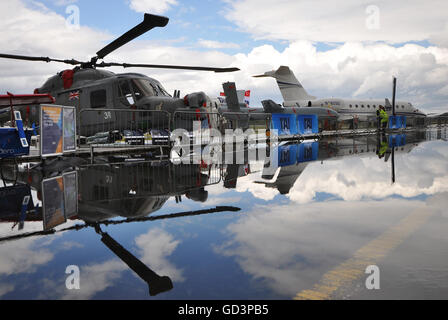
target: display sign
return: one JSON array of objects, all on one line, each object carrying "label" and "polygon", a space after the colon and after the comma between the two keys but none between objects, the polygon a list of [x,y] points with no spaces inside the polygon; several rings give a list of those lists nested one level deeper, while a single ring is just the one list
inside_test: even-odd
[{"label": "display sign", "polygon": [[76,151],[76,115],[75,108],[64,107],[63,112],[63,151],[64,153]]},{"label": "display sign", "polygon": [[64,174],[63,173],[64,191],[64,195],[65,217],[68,219],[73,217],[77,215],[78,209],[78,192],[77,173],[76,171],[68,173]]},{"label": "display sign", "polygon": [[42,186],[43,228],[45,230],[49,230],[67,221],[64,212],[64,185],[63,176],[48,179],[42,180]]},{"label": "display sign", "polygon": [[56,106],[50,106],[42,105],[41,108],[40,131],[41,155],[44,156],[58,155],[62,155],[63,151],[63,132],[62,107]]},{"label": "display sign", "polygon": [[62,155],[63,153],[76,151],[76,115],[75,108],[71,107],[48,105],[41,105],[40,134],[41,157],[58,155]]},{"label": "display sign", "polygon": [[65,173],[61,176],[46,179],[42,181],[42,188],[43,226],[44,230],[49,230],[61,224],[66,222],[66,220],[77,215],[78,211],[78,186],[77,171]]}]

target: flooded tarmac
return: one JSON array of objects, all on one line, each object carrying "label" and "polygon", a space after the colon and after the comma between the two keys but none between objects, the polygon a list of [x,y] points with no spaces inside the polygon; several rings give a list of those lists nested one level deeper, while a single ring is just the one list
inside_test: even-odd
[{"label": "flooded tarmac", "polygon": [[2,167],[0,189],[0,299],[448,299],[448,152],[447,127],[394,135],[369,135],[326,138],[319,140],[278,145],[278,165],[272,169],[264,160],[235,165],[175,164],[168,160],[97,158],[93,163],[80,159],[47,162],[34,168],[8,165]]}]

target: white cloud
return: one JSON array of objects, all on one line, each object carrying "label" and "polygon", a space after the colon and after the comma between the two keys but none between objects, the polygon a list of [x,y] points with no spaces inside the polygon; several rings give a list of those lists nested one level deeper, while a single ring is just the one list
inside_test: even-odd
[{"label": "white cloud", "polygon": [[167,257],[170,256],[180,243],[180,240],[174,240],[173,236],[161,229],[157,228],[152,228],[145,234],[138,236],[135,241],[141,252],[141,260],[160,276],[168,276],[174,281],[182,282],[184,280],[183,272],[167,260]]},{"label": "white cloud", "polygon": [[[0,256],[2,257],[0,260],[0,275],[7,276],[22,273],[34,273],[37,269],[39,267],[48,263],[53,259],[54,255],[50,250],[44,247],[41,243],[37,245],[36,242],[39,238],[28,238],[0,243]],[[4,223],[0,225],[0,234],[4,237],[15,235],[17,235],[17,230],[12,230],[10,223],[4,224]],[[26,232],[42,231],[42,222],[25,222]]]},{"label": "white cloud", "polygon": [[156,14],[161,14],[169,10],[173,6],[175,6],[179,3],[175,0],[130,0],[130,8],[135,11],[138,12]]},{"label": "white cloud", "polygon": [[210,40],[200,39],[199,38],[198,45],[201,47],[212,49],[237,49],[241,47],[238,44],[229,42],[222,42]]},{"label": "white cloud", "polygon": [[[403,1],[396,1],[378,0],[373,2],[369,0],[350,0],[342,2],[336,2],[329,0],[317,1],[307,0],[303,1],[287,0],[278,1],[260,0],[227,0],[229,5],[225,13],[225,17],[239,26],[241,30],[251,33],[257,39],[280,39],[293,41],[304,40],[323,42],[370,41],[386,41],[396,43],[411,41],[432,40],[436,43],[446,43],[448,33],[446,12],[448,8],[448,3],[443,0],[435,0],[428,2],[424,2],[417,0]],[[373,10],[366,10],[373,5]]]}]

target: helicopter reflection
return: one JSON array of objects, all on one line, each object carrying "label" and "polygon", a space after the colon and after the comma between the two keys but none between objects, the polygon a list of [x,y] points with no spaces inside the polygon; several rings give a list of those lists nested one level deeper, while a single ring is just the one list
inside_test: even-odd
[{"label": "helicopter reflection", "polygon": [[[183,195],[194,201],[205,202],[209,195],[203,187],[220,182],[220,171],[210,166],[198,165],[175,165],[167,161],[110,163],[85,165],[79,160],[70,159],[63,164],[59,161],[50,162],[45,165],[38,165],[26,170],[21,170],[16,166],[2,167],[0,172],[4,184],[10,182],[15,185],[0,188],[1,199],[0,222],[14,222],[13,228],[18,224],[21,231],[26,221],[43,221],[43,231],[26,233],[0,238],[0,242],[16,240],[34,236],[48,235],[53,233],[92,227],[101,237],[101,241],[105,245],[143,280],[148,284],[150,296],[171,290],[174,286],[169,276],[160,276],[142,262],[101,229],[101,224],[105,225],[158,220],[228,211],[239,211],[234,207],[225,207],[173,214],[153,216],[147,216],[160,209],[171,196],[180,202]],[[55,227],[63,223],[68,219],[82,219],[86,224],[61,229],[56,231]],[[32,189],[37,192],[37,198],[42,201],[42,207],[33,201]],[[109,220],[117,216],[123,216],[126,220]],[[73,162],[81,166],[73,170]]]}]

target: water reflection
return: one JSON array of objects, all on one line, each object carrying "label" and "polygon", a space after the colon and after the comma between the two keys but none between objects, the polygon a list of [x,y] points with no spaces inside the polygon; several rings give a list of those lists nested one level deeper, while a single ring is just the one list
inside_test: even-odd
[{"label": "water reflection", "polygon": [[[57,263],[57,252],[50,247],[56,237],[67,238],[68,231],[89,230],[97,233],[96,237],[147,284],[151,296],[165,292],[176,298],[185,298],[190,290],[197,291],[200,298],[203,288],[194,286],[194,273],[191,269],[199,260],[185,258],[181,269],[166,259],[185,239],[185,235],[174,229],[167,233],[159,224],[146,232],[131,233],[137,248],[126,240],[126,245],[119,244],[120,227],[147,221],[158,222],[202,216],[212,213],[243,209],[244,215],[233,215],[225,224],[207,225],[215,230],[210,234],[202,235],[201,243],[214,243],[212,253],[208,251],[204,260],[231,259],[244,273],[248,279],[262,280],[265,292],[257,297],[292,298],[303,290],[312,288],[327,271],[348,259],[363,244],[367,244],[392,226],[397,224],[411,212],[428,209],[428,217],[438,216],[446,202],[443,196],[448,190],[446,129],[409,132],[396,135],[376,135],[333,137],[299,143],[283,143],[268,150],[279,156],[274,166],[267,157],[248,162],[248,149],[243,150],[245,163],[236,165],[176,165],[168,160],[146,161],[122,161],[98,158],[94,164],[75,158],[52,161],[32,167],[2,166],[1,171],[4,187],[0,189],[0,250],[3,262],[0,266],[0,295],[13,293],[15,281],[10,276],[24,273],[33,274],[39,268]],[[89,298],[111,287],[125,268],[112,259],[101,264],[86,266],[93,284],[98,281],[98,269],[109,275],[83,296]],[[250,195],[225,207],[208,208],[207,204],[219,199],[226,203],[242,192]],[[47,289],[59,291],[58,297],[77,297],[48,285]],[[19,252],[22,269],[16,267],[14,251]],[[230,289],[217,298],[236,298]],[[113,237],[102,229],[108,226],[116,226]],[[35,248],[36,239],[48,239],[48,243]],[[205,276],[213,283],[218,274],[211,271]],[[243,297],[253,297],[254,290],[250,285]],[[429,140],[437,145],[431,148],[421,147]],[[394,250],[393,246],[384,248],[384,252]],[[235,266],[227,272],[238,273]],[[191,287],[187,290],[181,283],[188,283]],[[89,259],[94,260],[95,253],[89,253]],[[22,256],[34,257],[26,262]],[[74,247],[66,240],[68,250]],[[412,232],[400,236],[406,239]]]}]

